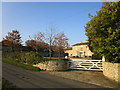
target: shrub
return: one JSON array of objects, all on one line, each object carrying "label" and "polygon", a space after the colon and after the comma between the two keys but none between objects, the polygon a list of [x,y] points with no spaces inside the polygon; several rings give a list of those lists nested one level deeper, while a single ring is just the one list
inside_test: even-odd
[{"label": "shrub", "polygon": [[27,53],[22,53],[20,60],[25,63],[31,64],[35,64],[40,63],[43,59],[39,53],[35,52],[25,52]]},{"label": "shrub", "polygon": [[42,60],[43,62],[43,59],[41,55],[39,53],[35,52],[13,52],[11,53],[7,53],[7,56],[5,52],[4,54],[6,55],[3,55],[3,57],[11,59],[16,61],[19,62],[30,64],[36,64],[41,62]]},{"label": "shrub", "polygon": [[99,54],[95,53],[92,55],[92,59],[94,59],[101,60],[102,58],[103,57]]}]

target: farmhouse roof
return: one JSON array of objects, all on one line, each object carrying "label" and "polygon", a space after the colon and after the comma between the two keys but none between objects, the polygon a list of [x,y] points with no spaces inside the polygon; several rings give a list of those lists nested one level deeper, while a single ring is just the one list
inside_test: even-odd
[{"label": "farmhouse roof", "polygon": [[88,45],[89,43],[90,42],[86,42],[82,43],[78,43],[71,46],[73,46],[84,45]]},{"label": "farmhouse roof", "polygon": [[66,48],[68,49],[63,49],[66,50],[72,50],[72,48]]}]

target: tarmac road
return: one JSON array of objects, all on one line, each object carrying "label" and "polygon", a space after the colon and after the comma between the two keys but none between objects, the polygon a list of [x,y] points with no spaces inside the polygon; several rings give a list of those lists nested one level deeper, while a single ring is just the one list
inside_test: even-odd
[{"label": "tarmac road", "polygon": [[29,71],[22,68],[17,67],[9,64],[3,63],[2,64],[2,70],[3,70],[2,74],[4,74],[1,76],[15,85],[20,88],[103,88],[103,87],[92,84],[82,82],[73,80],[67,79],[60,77],[50,75],[45,73],[37,72]]}]

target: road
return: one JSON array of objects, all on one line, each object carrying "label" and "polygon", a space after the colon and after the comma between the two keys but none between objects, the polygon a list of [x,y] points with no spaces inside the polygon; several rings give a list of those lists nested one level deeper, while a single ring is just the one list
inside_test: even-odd
[{"label": "road", "polygon": [[67,79],[55,76],[50,75],[45,73],[39,72],[35,72],[26,70],[12,65],[4,63],[2,63],[2,68],[3,70],[2,75],[3,73],[3,78],[4,78],[9,81],[15,85],[20,88],[104,88],[99,86],[96,85],[85,83],[78,81]]}]

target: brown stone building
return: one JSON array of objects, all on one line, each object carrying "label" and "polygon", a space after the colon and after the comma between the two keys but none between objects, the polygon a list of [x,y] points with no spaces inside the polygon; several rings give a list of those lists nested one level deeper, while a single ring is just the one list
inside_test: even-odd
[{"label": "brown stone building", "polygon": [[88,46],[89,43],[87,42],[83,43],[78,43],[74,45],[72,45],[72,48],[64,50],[64,52],[68,54],[69,57],[91,57],[93,53],[91,52]]}]

